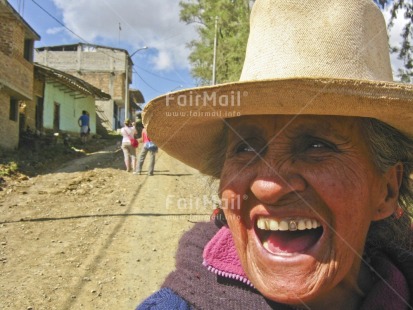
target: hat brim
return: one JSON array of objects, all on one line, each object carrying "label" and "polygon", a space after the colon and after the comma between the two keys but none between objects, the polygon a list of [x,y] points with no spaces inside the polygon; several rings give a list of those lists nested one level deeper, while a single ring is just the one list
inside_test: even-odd
[{"label": "hat brim", "polygon": [[326,115],[376,118],[394,127],[407,135],[413,136],[412,122],[413,118],[413,85],[386,82],[340,79],[310,78],[294,78],[230,83],[212,86],[189,89],[167,94],[154,99],[145,106],[143,113],[143,121],[150,137],[161,149],[189,166],[204,172],[209,155],[215,148],[217,140],[222,138],[226,119],[249,115]]}]

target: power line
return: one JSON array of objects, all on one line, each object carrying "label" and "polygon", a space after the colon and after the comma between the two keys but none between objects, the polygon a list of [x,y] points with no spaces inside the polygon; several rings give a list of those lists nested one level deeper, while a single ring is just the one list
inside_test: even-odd
[{"label": "power line", "polygon": [[[45,9],[34,0],[32,0],[36,5],[48,15],[52,18],[62,26],[73,34],[77,37],[79,38],[85,43],[89,45],[96,46],[96,44],[91,43],[77,34],[66,26],[64,24]],[[102,50],[101,52],[107,56],[116,60],[121,60],[124,58],[119,58],[109,54]]]},{"label": "power line", "polygon": [[162,92],[154,88],[145,81],[142,77],[137,71],[133,69],[133,72],[138,75],[138,76],[142,81],[142,82],[154,91],[160,94],[162,94],[165,92]]},{"label": "power line", "polygon": [[161,76],[147,70],[139,66],[135,65],[138,69],[143,71],[156,77],[166,80],[173,82],[180,83],[180,84],[184,81],[179,81],[164,77]]},{"label": "power line", "polygon": [[87,40],[83,39],[82,37],[78,35],[73,31],[67,27],[61,22],[51,14],[45,9],[41,6],[34,0],[31,1],[34,3],[42,10],[48,15],[52,18],[62,26],[74,35],[82,40],[83,42],[88,43]]},{"label": "power line", "polygon": [[[38,6],[38,7],[59,24],[66,29],[71,33],[77,37],[83,42],[90,45],[96,45],[94,44],[89,42],[73,31],[58,19],[55,17],[39,4],[34,0],[31,1]],[[176,83],[180,84],[184,81],[179,81],[164,77],[161,76],[140,67],[137,67],[141,70],[156,77]],[[139,75],[137,71],[133,69],[133,72],[137,74],[138,76],[143,82],[146,85],[151,89],[156,92],[160,94],[164,93],[158,90],[157,90],[150,85]],[[121,58],[116,57],[107,53],[104,52],[106,51],[100,51],[104,54],[114,59],[121,60]]]}]

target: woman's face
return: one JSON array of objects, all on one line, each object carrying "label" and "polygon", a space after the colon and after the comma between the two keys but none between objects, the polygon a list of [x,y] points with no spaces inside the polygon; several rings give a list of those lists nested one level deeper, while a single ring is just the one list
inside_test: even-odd
[{"label": "woman's face", "polygon": [[355,288],[367,232],[371,221],[381,219],[380,203],[386,198],[386,182],[382,174],[375,168],[360,129],[360,119],[348,117],[314,116],[251,116],[229,120],[228,147],[221,177],[220,189],[224,211],[228,221],[242,265],[249,279],[264,296],[282,303],[295,304],[316,302],[341,291]]}]

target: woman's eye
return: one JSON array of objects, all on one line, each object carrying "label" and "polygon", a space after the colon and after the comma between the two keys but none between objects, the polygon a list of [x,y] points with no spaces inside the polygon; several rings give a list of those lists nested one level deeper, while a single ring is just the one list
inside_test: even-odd
[{"label": "woman's eye", "polygon": [[237,153],[250,152],[256,152],[256,150],[251,146],[247,144],[243,144],[245,143],[238,145],[236,149],[236,153],[239,154]]},{"label": "woman's eye", "polygon": [[326,145],[324,143],[320,142],[315,142],[311,144],[310,147],[316,149],[318,149],[326,147]]},{"label": "woman's eye", "polygon": [[330,151],[331,151],[335,152],[338,151],[337,147],[335,144],[324,141],[316,140],[312,140],[314,141],[310,141],[307,145],[307,149],[310,150]]}]

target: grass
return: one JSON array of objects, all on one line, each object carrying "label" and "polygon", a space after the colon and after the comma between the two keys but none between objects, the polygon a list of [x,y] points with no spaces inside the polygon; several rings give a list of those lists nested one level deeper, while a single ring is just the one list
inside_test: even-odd
[{"label": "grass", "polygon": [[18,165],[16,162],[12,161],[6,164],[0,164],[0,177],[9,176],[13,175],[14,174],[18,171]]}]

